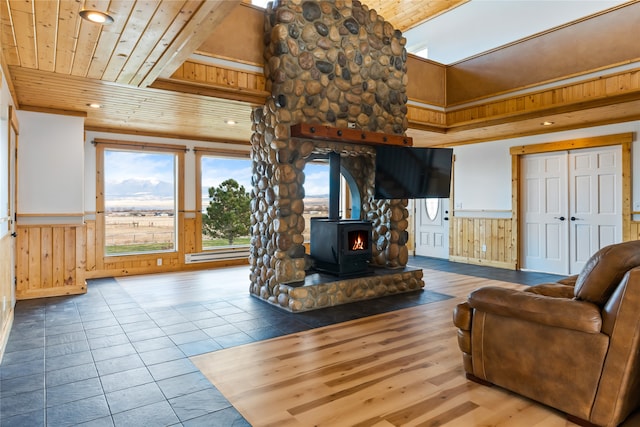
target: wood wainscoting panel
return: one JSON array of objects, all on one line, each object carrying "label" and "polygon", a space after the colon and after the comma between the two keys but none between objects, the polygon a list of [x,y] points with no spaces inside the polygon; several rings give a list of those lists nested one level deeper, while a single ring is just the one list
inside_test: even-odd
[{"label": "wood wainscoting panel", "polygon": [[16,243],[16,299],[24,299],[63,295],[86,293],[85,273],[86,265],[85,232],[84,224],[72,225],[18,225]]},{"label": "wood wainscoting panel", "polygon": [[478,264],[510,269],[516,269],[516,261],[513,257],[512,238],[512,218],[454,217],[451,218],[450,249],[450,255],[449,259],[453,261],[474,264]]},{"label": "wood wainscoting panel", "polygon": [[0,240],[0,361],[2,357],[7,342],[13,321],[12,286],[13,288],[11,269],[13,268],[12,263],[11,249],[12,239],[11,235],[7,232]]},{"label": "wood wainscoting panel", "polygon": [[630,226],[629,239],[622,239],[625,240],[640,240],[640,221],[631,221]]}]

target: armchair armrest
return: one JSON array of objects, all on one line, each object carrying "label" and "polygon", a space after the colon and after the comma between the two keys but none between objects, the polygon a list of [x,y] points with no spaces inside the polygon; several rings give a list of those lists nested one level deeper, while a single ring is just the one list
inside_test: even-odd
[{"label": "armchair armrest", "polygon": [[470,306],[474,309],[507,317],[519,318],[519,319],[550,326],[580,331],[588,333],[600,333],[602,325],[602,320],[599,307],[592,303],[573,299],[557,298],[518,290],[495,287],[486,287],[475,290],[471,293],[468,300]]},{"label": "armchair armrest", "polygon": [[569,276],[565,278],[558,281],[557,283],[564,285],[573,286],[575,286],[578,276],[576,273],[575,275]]},{"label": "armchair armrest", "polygon": [[565,285],[557,283],[545,283],[527,287],[523,292],[530,292],[535,294],[558,298],[572,299],[574,296],[574,286]]}]

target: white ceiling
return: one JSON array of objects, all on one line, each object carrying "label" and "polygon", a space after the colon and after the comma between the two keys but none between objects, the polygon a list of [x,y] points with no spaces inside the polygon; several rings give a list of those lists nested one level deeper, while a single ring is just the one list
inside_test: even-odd
[{"label": "white ceiling", "polygon": [[407,42],[407,50],[411,53],[417,53],[426,48],[427,52],[426,58],[447,65],[506,44],[590,15],[626,2],[622,1],[587,0],[472,0],[452,10],[404,32]]}]

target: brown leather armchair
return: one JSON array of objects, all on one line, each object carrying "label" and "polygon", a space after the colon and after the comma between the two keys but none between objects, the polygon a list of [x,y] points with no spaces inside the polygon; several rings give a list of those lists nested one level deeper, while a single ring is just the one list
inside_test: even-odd
[{"label": "brown leather armchair", "polygon": [[492,287],[479,288],[470,294],[467,301],[460,304],[454,310],[454,323],[458,328],[458,344],[463,353],[464,368],[468,379],[497,385],[562,411],[574,422],[585,425],[617,426],[640,405],[640,241],[632,241],[605,247],[592,256],[580,274],[552,284],[543,284],[520,290]]}]

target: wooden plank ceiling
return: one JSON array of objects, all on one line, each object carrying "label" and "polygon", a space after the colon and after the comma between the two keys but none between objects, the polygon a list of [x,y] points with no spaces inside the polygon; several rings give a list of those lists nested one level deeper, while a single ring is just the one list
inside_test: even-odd
[{"label": "wooden plank ceiling", "polygon": [[[166,135],[199,139],[216,139],[247,142],[251,134],[250,115],[252,104],[199,95],[147,88],[158,77],[169,77],[207,38],[215,27],[242,0],[3,0],[0,4],[1,42],[4,66],[20,109],[87,116],[85,122],[87,129],[113,129],[124,132]],[[452,0],[429,2],[371,0],[372,5],[384,15],[393,16],[396,28],[404,29],[467,0]],[[85,8],[106,11],[116,20],[113,24],[104,27],[81,19],[78,13]],[[89,108],[92,102],[103,106],[98,109]],[[226,122],[230,120],[237,124],[231,127]]]},{"label": "wooden plank ceiling", "polygon": [[[149,87],[160,78],[167,79],[199,48],[212,32],[239,4],[249,0],[1,0],[0,5],[0,39],[3,70],[19,109],[84,116],[87,130],[113,130],[121,132],[246,143],[251,135],[250,111],[253,106],[251,100],[243,102],[223,99],[203,90],[182,93],[166,86]],[[468,1],[460,0],[417,1],[413,0],[364,0],[366,4],[403,31]],[[410,131],[421,145],[429,145],[492,139],[490,127],[448,134],[417,130]],[[102,26],[80,19],[79,12],[85,8],[107,11],[116,19],[112,25]],[[496,126],[496,135],[511,134],[518,131],[513,124],[505,124],[500,131]],[[97,102],[103,108],[93,109],[88,106]],[[227,121],[234,121],[236,125],[228,126]]]}]

